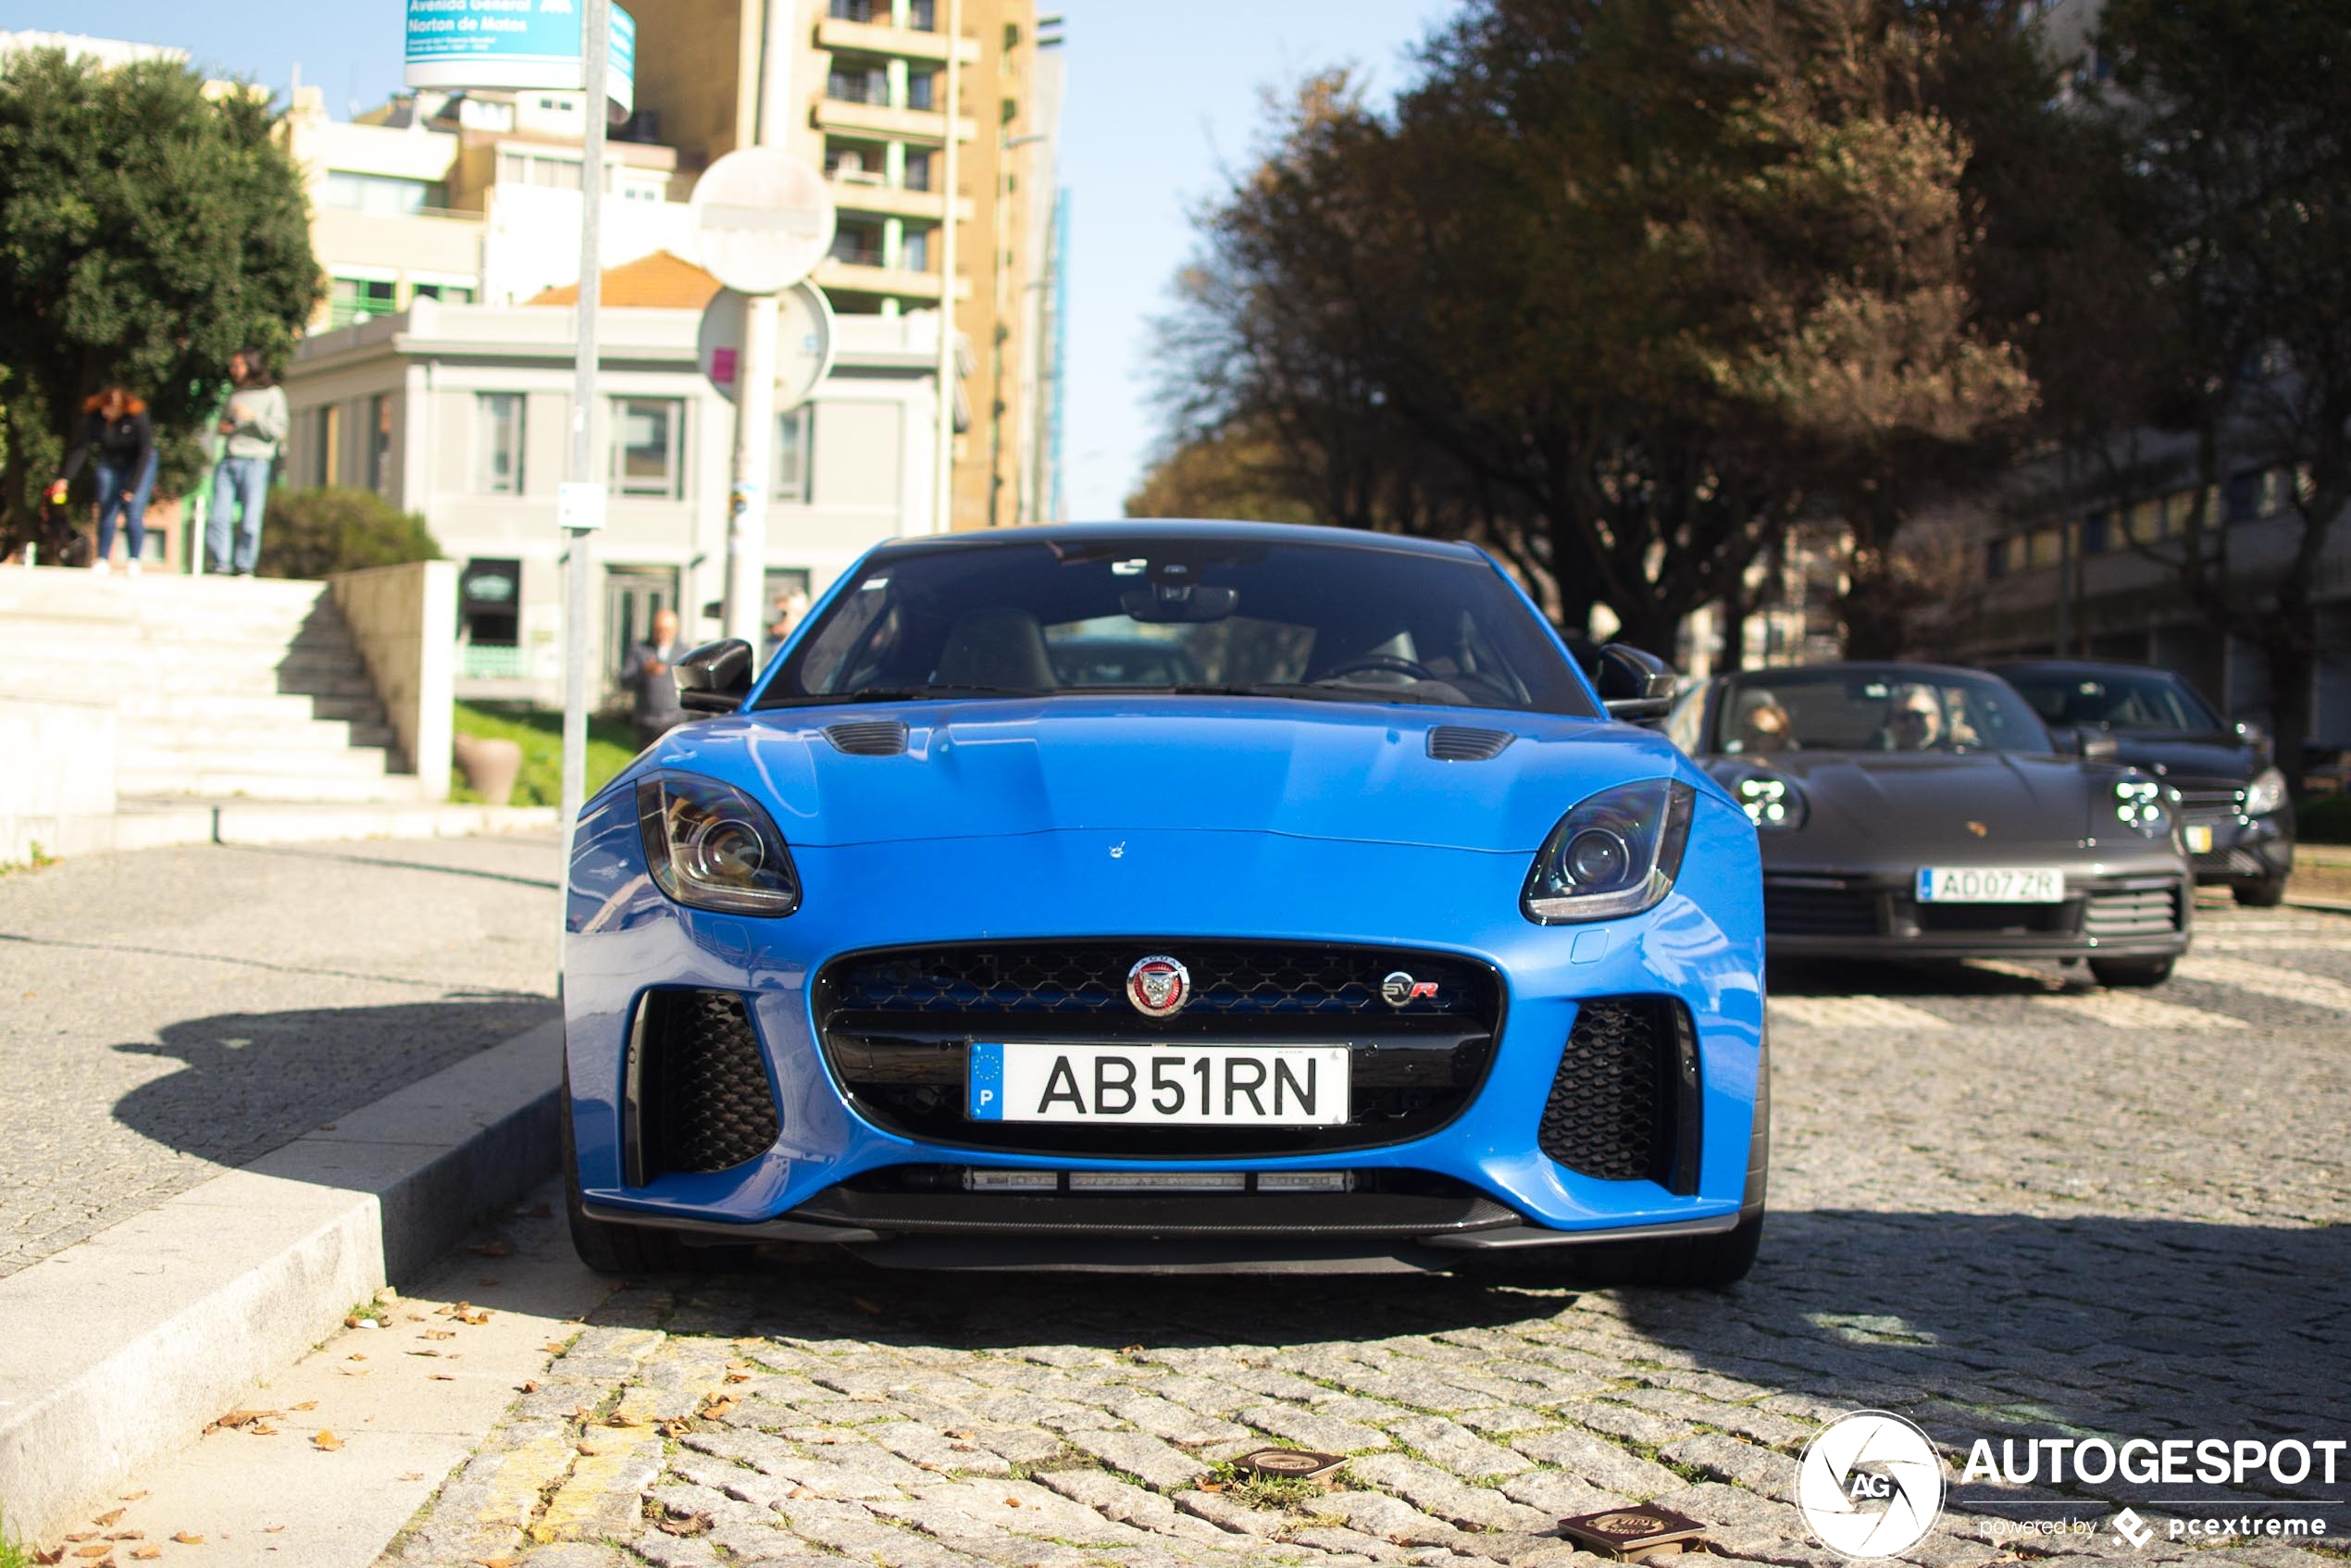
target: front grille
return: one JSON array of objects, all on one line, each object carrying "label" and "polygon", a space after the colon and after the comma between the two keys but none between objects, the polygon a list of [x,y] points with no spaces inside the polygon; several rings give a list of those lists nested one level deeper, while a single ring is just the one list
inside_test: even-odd
[{"label": "front grille", "polygon": [[2179,928],[2179,893],[2176,888],[2167,885],[2145,889],[2094,891],[2090,894],[2083,921],[2083,934],[2094,940],[2114,940],[2169,936]]},{"label": "front grille", "polygon": [[1916,927],[1923,934],[1953,934],[2056,935],[2070,932],[2074,913],[2065,902],[2044,903],[1922,903],[1916,906]]},{"label": "front grille", "polygon": [[2245,791],[2243,786],[2224,780],[2175,784],[2181,797],[2180,807],[2183,820],[2193,822],[2215,822],[2233,817],[2241,808]]},{"label": "front grille", "polygon": [[1696,1191],[1698,1148],[1698,1088],[1695,1029],[1688,1014],[1679,1002],[1661,996],[1590,999],[1580,1005],[1539,1123],[1538,1148],[1554,1162],[1588,1176],[1611,1180],[1651,1179],[1680,1194]]},{"label": "front grille", "polygon": [[630,1041],[626,1114],[628,1181],[639,1186],[665,1173],[710,1173],[732,1168],[768,1151],[781,1133],[771,1084],[741,997],[730,992],[708,990],[654,990],[645,995]]},{"label": "front grille", "polygon": [[[1473,960],[1420,951],[1304,943],[1207,941],[1164,938],[957,944],[847,955],[821,970],[813,992],[819,1040],[834,1076],[862,1116],[890,1132],[945,1143],[1036,1153],[1161,1158],[1224,1158],[1372,1148],[1425,1135],[1462,1114],[1484,1079],[1502,1022],[1502,989],[1495,971]],[[966,1117],[966,1063],[974,1039],[1112,1043],[1152,1040],[1350,1046],[1350,1119],[1337,1127],[1238,1127],[982,1121]],[[1172,1017],[1148,1018],[1126,999],[1126,975],[1139,958],[1172,955],[1189,972],[1192,1000]],[[1385,1000],[1389,977],[1409,977],[1400,1005]]]},{"label": "front grille", "polygon": [[2233,845],[2195,855],[2192,860],[2193,868],[2200,876],[2261,877],[2269,874],[2265,864],[2249,851]]},{"label": "front grille", "polygon": [[1879,931],[1878,898],[1867,889],[1778,885],[1767,879],[1764,888],[1764,915],[1766,936],[1871,936]]}]

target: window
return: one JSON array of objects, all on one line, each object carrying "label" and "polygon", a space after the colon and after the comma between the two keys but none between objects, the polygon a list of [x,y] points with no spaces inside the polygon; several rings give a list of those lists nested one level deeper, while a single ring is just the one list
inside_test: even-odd
[{"label": "window", "polygon": [[884,181],[885,157],[882,148],[870,144],[827,142],[824,168],[827,178],[836,181],[878,186]]},{"label": "window", "polygon": [[806,404],[777,416],[777,439],[771,459],[772,498],[778,501],[805,502],[810,498],[810,461],[813,406]]},{"label": "window", "polygon": [[833,259],[848,265],[876,267],[883,266],[883,252],[879,230],[868,226],[843,224],[839,227],[829,254]]},{"label": "window", "polygon": [[1985,547],[1984,574],[1988,579],[1997,579],[2005,576],[2008,572],[2010,540],[2004,538],[1990,541]]},{"label": "window", "polygon": [[933,73],[909,75],[907,106],[914,109],[929,110],[934,107],[934,82],[936,79]]},{"label": "window", "polygon": [[914,30],[926,31],[938,31],[936,0],[911,0],[908,11],[908,25]]},{"label": "window", "polygon": [[2048,738],[2034,709],[2007,684],[1989,676],[1894,667],[1788,668],[1748,673],[1724,684],[1718,706],[1713,751],[1751,755],[1789,751],[2047,751]]},{"label": "window", "polygon": [[2106,551],[2108,532],[2109,514],[2102,510],[2091,514],[2083,520],[2079,536],[2079,553],[2084,556],[2102,554]]},{"label": "window", "polygon": [[388,495],[392,466],[392,400],[389,395],[378,394],[369,399],[368,437],[366,474],[367,488],[380,494]]},{"label": "window", "polygon": [[471,304],[476,296],[475,289],[467,285],[457,285],[436,282],[420,282],[414,285],[413,293],[416,298],[429,299],[451,304]]},{"label": "window", "polygon": [[2232,477],[2223,488],[2226,520],[2231,523],[2245,522],[2270,516],[2283,509],[2284,502],[2283,469],[2246,469]]},{"label": "window", "polygon": [[576,191],[581,189],[581,163],[577,157],[566,158],[507,149],[499,154],[499,180],[503,182]]},{"label": "window", "polygon": [[337,484],[341,475],[341,406],[336,404],[328,404],[314,411],[312,417],[312,455],[310,467],[311,482],[318,487]]},{"label": "window", "polygon": [[616,439],[613,451],[613,478],[616,490],[625,496],[675,498],[682,494],[682,444],[684,404],[680,399],[616,399],[612,405]]},{"label": "window", "polygon": [[526,400],[522,393],[487,392],[476,395],[476,492],[490,494],[521,494],[524,490],[524,461],[526,432]]},{"label": "window", "polygon": [[889,96],[887,70],[877,65],[844,64],[836,59],[827,76],[827,97],[837,101],[887,106]]},{"label": "window", "polygon": [[932,189],[932,157],[929,152],[910,150],[905,154],[903,165],[903,189],[927,192]]},{"label": "window", "polygon": [[876,0],[829,0],[829,16],[833,19],[871,25],[876,19]]},{"label": "window", "polygon": [[2029,566],[2035,569],[2044,569],[2059,566],[2061,554],[2060,535],[2057,529],[2040,529],[2027,536],[2028,561]]},{"label": "window", "polygon": [[396,285],[392,280],[373,280],[336,277],[330,280],[330,318],[331,328],[341,328],[357,324],[379,316],[392,314],[395,307]]},{"label": "window", "polygon": [[930,270],[929,230],[909,230],[904,233],[900,264],[902,269],[918,272]]},{"label": "window", "polygon": [[322,193],[323,206],[375,216],[411,216],[427,208],[446,205],[445,188],[437,181],[336,170],[328,174]]}]

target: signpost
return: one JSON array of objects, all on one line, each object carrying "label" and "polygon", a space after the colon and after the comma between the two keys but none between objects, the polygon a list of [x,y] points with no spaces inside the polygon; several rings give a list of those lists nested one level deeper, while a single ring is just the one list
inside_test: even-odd
[{"label": "signpost", "polygon": [[[776,148],[757,146],[732,151],[713,163],[697,182],[691,204],[703,268],[741,297],[742,324],[736,363],[737,430],[729,500],[724,633],[759,648],[763,639],[766,507],[777,416],[779,292],[800,286],[829,249],[838,219],[830,191],[817,171]],[[823,308],[823,355],[829,356],[830,314]],[[715,369],[715,354],[704,361],[705,370]]]},{"label": "signpost", "polygon": [[580,279],[577,312],[577,355],[568,474],[558,493],[558,524],[565,541],[565,702],[562,779],[562,860],[566,887],[576,824],[584,801],[591,583],[589,542],[604,517],[605,487],[595,472],[594,422],[601,258],[601,202],[606,120],[626,118],[633,105],[634,22],[608,0],[406,0],[405,81],[412,87],[533,89],[591,93],[582,144]]}]

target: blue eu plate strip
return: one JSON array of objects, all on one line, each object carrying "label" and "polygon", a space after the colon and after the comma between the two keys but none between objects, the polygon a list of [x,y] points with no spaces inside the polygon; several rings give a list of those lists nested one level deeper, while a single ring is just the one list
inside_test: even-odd
[{"label": "blue eu plate strip", "polygon": [[967,1056],[967,1116],[976,1120],[1001,1120],[1003,1116],[1003,1046],[996,1042],[974,1042],[969,1047]]},{"label": "blue eu plate strip", "polygon": [[1917,872],[1916,884],[1916,897],[1919,902],[1929,902],[1932,890],[1932,868],[1922,868]]}]

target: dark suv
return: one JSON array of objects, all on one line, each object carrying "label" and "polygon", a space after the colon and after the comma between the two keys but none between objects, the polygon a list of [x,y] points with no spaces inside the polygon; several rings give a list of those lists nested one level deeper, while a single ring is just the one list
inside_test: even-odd
[{"label": "dark suv", "polygon": [[2034,660],[1992,664],[1986,667],[2020,691],[2062,743],[2071,732],[2099,750],[2098,736],[2110,737],[2120,761],[2149,770],[2180,791],[2184,836],[2198,883],[2229,885],[2239,903],[2267,908],[2282,902],[2293,861],[2294,822],[2284,778],[2273,765],[2268,738],[2252,726],[2226,723],[2188,680],[2171,671],[2125,662]]}]

